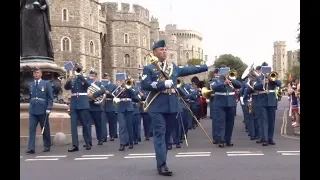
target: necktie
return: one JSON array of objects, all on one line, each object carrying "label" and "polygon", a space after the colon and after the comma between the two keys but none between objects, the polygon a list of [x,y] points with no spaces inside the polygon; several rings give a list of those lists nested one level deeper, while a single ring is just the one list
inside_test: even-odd
[{"label": "necktie", "polygon": [[36,80],[36,89],[38,86],[38,80]]}]

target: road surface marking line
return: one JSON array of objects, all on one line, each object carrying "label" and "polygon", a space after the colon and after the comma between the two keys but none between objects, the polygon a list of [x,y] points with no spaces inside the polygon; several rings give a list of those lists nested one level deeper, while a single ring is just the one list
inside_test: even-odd
[{"label": "road surface marking line", "polygon": [[129,154],[129,156],[146,156],[155,155],[155,153],[144,153],[140,154]]},{"label": "road surface marking line", "polygon": [[227,156],[260,156],[265,154],[227,154]]},{"label": "road surface marking line", "polygon": [[141,158],[155,158],[155,155],[150,155],[148,156],[126,156],[123,158],[128,159]]},{"label": "road surface marking line", "polygon": [[242,153],[246,154],[251,153],[253,152],[250,151],[230,151],[225,153],[230,154],[235,154],[240,153],[238,154]]},{"label": "road surface marking line", "polygon": [[285,156],[296,155],[300,155],[300,153],[280,153]]},{"label": "road surface marking line", "polygon": [[21,159],[23,156],[20,156]]},{"label": "road surface marking line", "polygon": [[187,154],[183,155],[175,155],[175,157],[207,157],[211,155],[209,154]]},{"label": "road surface marking line", "polygon": [[36,158],[58,158],[67,157],[67,155],[63,155],[59,156],[36,156]]},{"label": "road surface marking line", "polygon": [[89,158],[76,158],[73,160],[105,160],[109,158],[107,157],[93,157]]},{"label": "road surface marking line", "polygon": [[277,151],[277,153],[300,153],[300,151]]},{"label": "road surface marking line", "polygon": [[114,156],[114,154],[111,154],[107,155],[82,155],[82,157],[110,157]]},{"label": "road surface marking line", "polygon": [[59,160],[59,158],[53,158],[49,159],[27,159],[24,161],[50,161]]},{"label": "road surface marking line", "polygon": [[177,154],[182,155],[183,155],[186,154],[184,155],[189,154],[209,154],[212,152],[182,152]]}]

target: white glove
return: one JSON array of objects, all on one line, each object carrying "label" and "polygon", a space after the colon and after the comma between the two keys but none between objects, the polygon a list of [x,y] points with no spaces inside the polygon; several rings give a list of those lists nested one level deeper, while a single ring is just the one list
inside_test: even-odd
[{"label": "white glove", "polygon": [[210,103],[210,100],[208,99],[205,100],[207,101],[205,102]]},{"label": "white glove", "polygon": [[119,103],[120,102],[120,98],[113,98],[113,100],[115,103]]},{"label": "white glove", "polygon": [[127,85],[125,85],[126,89],[130,89],[131,87]]},{"label": "white glove", "polygon": [[165,80],[164,84],[165,82],[165,85],[166,88],[171,88],[173,84],[173,81],[171,80]]},{"label": "white glove", "polygon": [[46,110],[46,114],[50,114],[52,112],[50,110]]},{"label": "white glove", "polygon": [[240,97],[240,101],[241,105],[244,105],[243,97]]}]

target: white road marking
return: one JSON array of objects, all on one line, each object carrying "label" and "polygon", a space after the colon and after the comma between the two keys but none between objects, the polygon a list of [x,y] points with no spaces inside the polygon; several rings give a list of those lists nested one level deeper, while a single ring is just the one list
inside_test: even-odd
[{"label": "white road marking", "polygon": [[45,159],[27,159],[24,161],[55,161],[60,159],[58,158],[49,158]]},{"label": "white road marking", "polygon": [[176,157],[206,157],[210,156],[211,152],[180,152],[182,153],[177,153],[179,154],[174,156]]},{"label": "white road marking", "polygon": [[129,154],[129,155],[124,157],[125,159],[129,159],[142,158],[155,158],[155,153],[142,153],[140,154]]},{"label": "white road marking", "polygon": [[241,154],[242,153],[247,154],[252,152],[250,151],[230,151],[225,153],[230,154]]},{"label": "white road marking", "polygon": [[265,155],[261,153],[259,154],[253,154],[247,153],[249,154],[227,154],[227,156],[258,156]]},{"label": "white road marking", "polygon": [[212,152],[182,152],[177,154],[180,154],[178,155],[191,154],[209,154]]},{"label": "white road marking", "polygon": [[36,156],[36,158],[58,158],[67,157],[67,155],[59,155],[57,156],[54,155],[50,156]]},{"label": "white road marking", "polygon": [[300,153],[300,151],[277,151],[277,153]]},{"label": "white road marking", "polygon": [[73,160],[105,160],[109,158],[107,157],[91,157],[85,158],[86,157],[82,158],[76,158]]},{"label": "white road marking", "polygon": [[111,157],[115,155],[113,154],[108,154],[104,155],[84,155],[81,157]]},{"label": "white road marking", "polygon": [[300,155],[300,153],[282,153],[282,155],[287,156],[291,156],[289,155],[293,156],[292,155],[298,156],[296,155]]},{"label": "white road marking", "polygon": [[258,156],[265,155],[260,151],[254,151],[256,152],[248,151],[230,151],[225,153],[227,153],[227,156]]}]

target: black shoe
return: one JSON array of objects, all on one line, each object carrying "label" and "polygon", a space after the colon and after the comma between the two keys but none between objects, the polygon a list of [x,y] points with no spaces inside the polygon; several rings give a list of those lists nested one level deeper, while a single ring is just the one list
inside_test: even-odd
[{"label": "black shoe", "polygon": [[134,142],[134,145],[137,145],[138,143],[139,142]]},{"label": "black shoe", "polygon": [[107,142],[107,138],[102,138],[102,142]]},{"label": "black shoe", "polygon": [[167,149],[170,150],[172,149],[172,145],[170,145],[172,144],[168,145]]},{"label": "black shoe", "polygon": [[227,148],[228,147],[232,147],[233,145],[233,143],[226,143]]},{"label": "black shoe", "polygon": [[91,150],[91,146],[92,145],[88,144],[86,145],[85,146],[86,151],[87,150]]},{"label": "black shoe", "polygon": [[125,150],[125,146],[124,145],[120,145],[119,151],[124,151]]},{"label": "black shoe", "polygon": [[149,141],[149,137],[146,137],[145,140],[148,141]]},{"label": "black shoe", "polygon": [[50,152],[50,148],[47,147],[43,149],[43,152]]},{"label": "black shoe", "polygon": [[141,138],[138,138],[138,142],[141,142]]},{"label": "black shoe", "polygon": [[110,141],[114,141],[114,138],[110,138]]},{"label": "black shoe", "polygon": [[268,143],[268,144],[272,145],[276,145],[276,144],[273,140],[269,140]]},{"label": "black shoe", "polygon": [[262,142],[262,146],[268,146],[269,145],[268,142],[264,142],[263,144]]},{"label": "black shoe", "polygon": [[[87,144],[84,144],[83,147],[86,148],[87,147]],[[90,143],[88,145],[91,146],[92,146],[92,142],[88,142]]]},{"label": "black shoe", "polygon": [[158,168],[158,174],[164,176],[172,176],[172,171],[170,171],[168,167],[165,165],[164,165]]},{"label": "black shoe", "polygon": [[129,146],[129,143],[127,143],[123,146]]},{"label": "black shoe", "polygon": [[180,144],[176,144],[176,148],[181,148],[181,145]]},{"label": "black shoe", "polygon": [[99,141],[97,145],[103,145],[103,142],[101,141]]},{"label": "black shoe", "polygon": [[250,137],[250,140],[256,140],[256,138],[254,137]]},{"label": "black shoe", "polygon": [[128,146],[129,149],[133,149],[133,144],[129,144],[129,148]]},{"label": "black shoe", "polygon": [[118,138],[118,134],[117,136],[116,134],[114,138]]},{"label": "black shoe", "polygon": [[255,142],[259,144],[265,142],[261,139]]},{"label": "black shoe", "polygon": [[68,149],[68,152],[74,152],[79,151],[79,148],[76,146],[71,147],[73,148]]},{"label": "black shoe", "polygon": [[35,151],[30,149],[25,152],[28,154],[35,154]]}]

